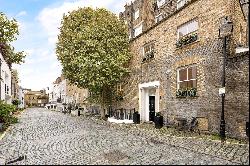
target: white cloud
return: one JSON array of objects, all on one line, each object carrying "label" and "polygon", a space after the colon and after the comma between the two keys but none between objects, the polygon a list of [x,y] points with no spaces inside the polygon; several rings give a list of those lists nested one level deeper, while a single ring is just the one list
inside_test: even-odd
[{"label": "white cloud", "polygon": [[115,0],[104,0],[106,1],[94,0],[89,1],[83,0],[77,0],[79,1],[71,2],[64,2],[61,6],[55,7],[48,7],[43,9],[39,14],[37,18],[42,25],[46,31],[48,35],[48,42],[52,44],[55,44],[57,40],[57,36],[59,33],[59,29],[62,17],[65,12],[66,14],[70,11],[76,10],[80,7],[94,7],[92,8],[101,7],[108,8],[117,14],[122,11],[123,11],[124,6],[127,2],[131,2],[128,0],[123,0],[118,2]]},{"label": "white cloud", "polygon": [[27,15],[27,12],[26,11],[22,11],[20,12],[15,16],[18,17]]}]

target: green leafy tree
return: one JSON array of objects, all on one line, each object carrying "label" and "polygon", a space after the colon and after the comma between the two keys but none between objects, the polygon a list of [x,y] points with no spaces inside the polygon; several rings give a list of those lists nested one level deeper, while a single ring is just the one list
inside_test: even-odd
[{"label": "green leafy tree", "polygon": [[14,19],[10,20],[6,17],[4,13],[0,12],[0,50],[5,58],[5,59],[10,65],[13,63],[19,64],[24,62],[24,59],[26,55],[23,51],[19,52],[16,52],[14,48],[10,43],[16,40],[17,39],[16,36],[19,35],[18,26],[17,21]]},{"label": "green leafy tree", "polygon": [[[97,9],[87,8],[79,8],[79,9],[71,12],[67,15],[64,15],[62,21],[56,49],[58,59],[61,63],[63,67],[63,74],[70,82],[82,88],[87,88],[91,93],[92,99],[104,107],[111,102],[110,93],[112,92],[114,85],[118,82],[128,73],[128,69],[126,66],[130,58],[129,48],[129,42],[126,25],[114,14],[102,8]],[[102,117],[104,117],[104,112],[102,112]]]}]

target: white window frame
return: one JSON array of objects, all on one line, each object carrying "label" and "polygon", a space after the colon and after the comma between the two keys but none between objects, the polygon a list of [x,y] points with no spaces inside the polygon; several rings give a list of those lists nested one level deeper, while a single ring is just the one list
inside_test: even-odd
[{"label": "white window frame", "polygon": [[166,2],[166,0],[157,0],[157,5],[159,8],[165,4]]},{"label": "white window frame", "polygon": [[143,23],[142,25],[143,22],[140,23],[134,27],[134,37],[135,37],[141,34],[142,32],[142,27]]},{"label": "white window frame", "polygon": [[187,2],[187,0],[177,0],[177,9],[178,9],[184,6]]},{"label": "white window frame", "polygon": [[134,20],[137,20],[139,18],[140,14],[140,10],[138,8],[134,13]]},{"label": "white window frame", "polygon": [[[192,19],[194,20],[191,20],[183,24],[177,28],[177,36],[178,40],[180,37],[179,33],[180,29],[184,27],[185,28],[186,28],[187,33],[182,36],[184,36],[189,34],[193,32],[196,32],[197,31],[199,27],[198,22],[196,19]],[[189,29],[189,25],[192,23],[195,22],[197,23],[197,25],[196,29],[192,31],[190,30]]]},{"label": "white window frame", "polygon": [[[151,43],[148,43],[144,45],[142,51],[143,49],[143,57],[147,57],[147,53],[148,54],[154,51],[154,48],[152,48],[154,44],[154,42],[149,42]],[[150,46],[149,49],[150,47],[150,51],[146,53],[145,52],[145,47],[148,47],[146,46]]]},{"label": "white window frame", "polygon": [[[156,23],[160,22],[163,18],[163,14],[161,13],[156,16],[155,17],[155,21]],[[160,15],[162,18],[159,20]]]},{"label": "white window frame", "polygon": [[[180,88],[180,83],[185,81],[196,80],[196,85],[197,83],[197,65],[195,64],[193,65],[191,65],[183,67],[177,69],[177,90],[181,89]],[[188,76],[188,69],[193,67],[196,67],[196,79],[189,79]],[[186,69],[187,73],[186,72],[187,76],[187,79],[183,81],[180,81],[179,78],[179,74],[180,70],[184,70],[182,69]]]}]

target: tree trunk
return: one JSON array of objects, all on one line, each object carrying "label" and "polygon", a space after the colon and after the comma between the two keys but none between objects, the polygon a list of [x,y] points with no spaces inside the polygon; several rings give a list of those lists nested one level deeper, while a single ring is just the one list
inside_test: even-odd
[{"label": "tree trunk", "polygon": [[102,95],[101,99],[102,97],[101,101],[102,99],[101,104],[101,118],[104,119],[105,117],[105,112],[104,107],[105,109],[104,102],[104,87],[102,90]]}]

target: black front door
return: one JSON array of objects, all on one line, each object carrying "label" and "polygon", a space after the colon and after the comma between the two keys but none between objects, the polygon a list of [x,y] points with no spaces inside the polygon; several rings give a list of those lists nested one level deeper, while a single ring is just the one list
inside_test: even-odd
[{"label": "black front door", "polygon": [[154,121],[155,111],[155,96],[149,96],[149,121]]}]

